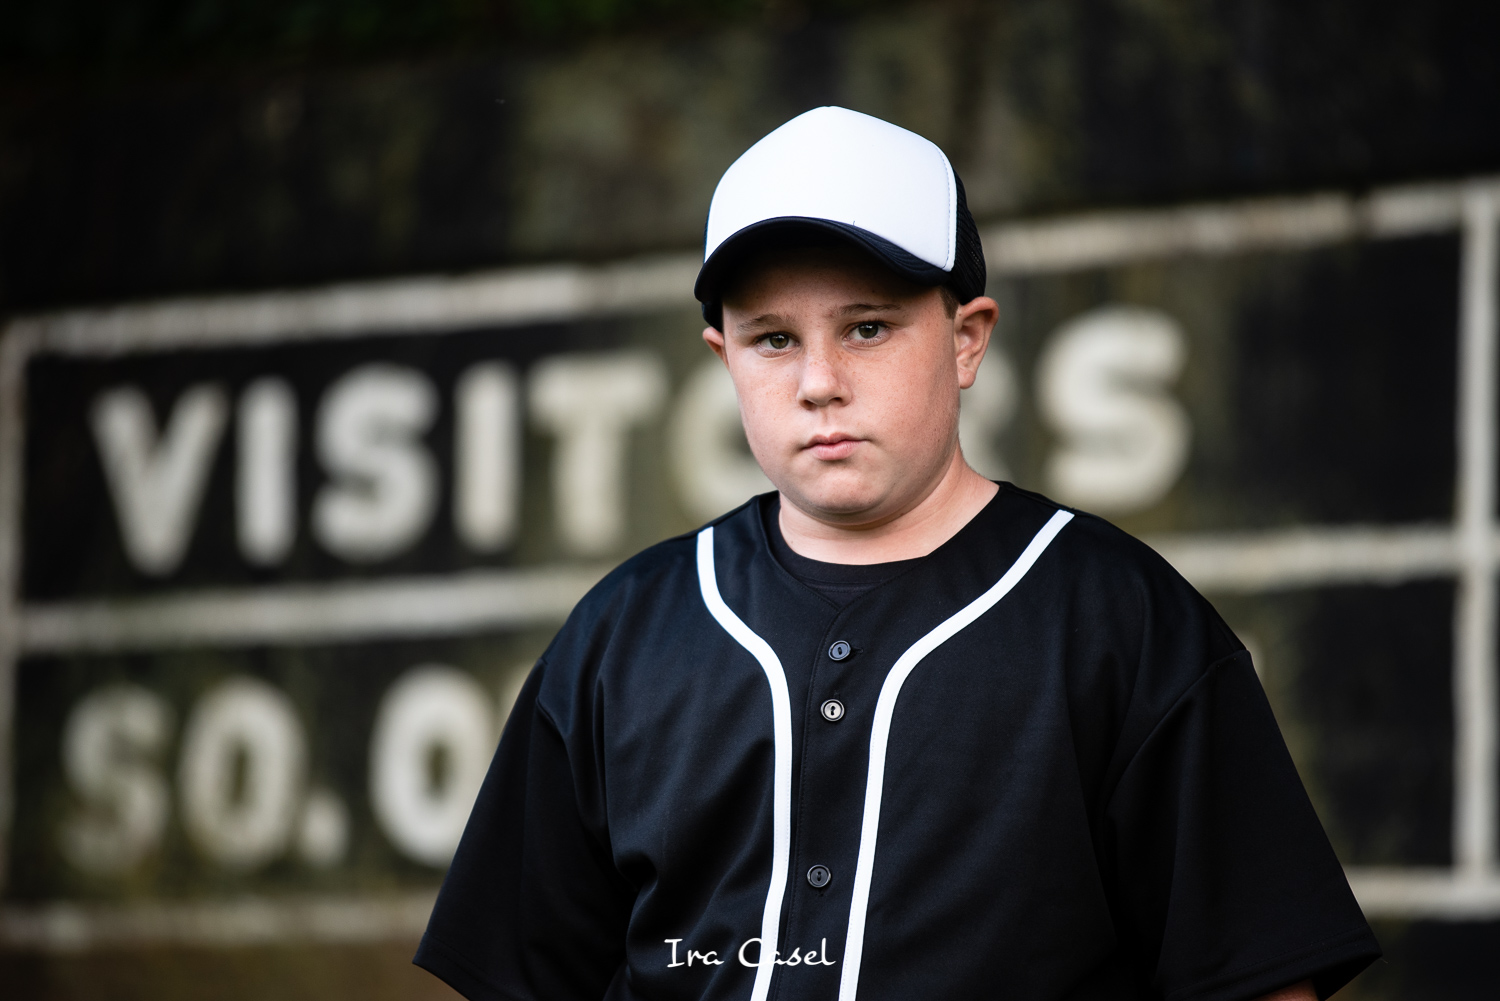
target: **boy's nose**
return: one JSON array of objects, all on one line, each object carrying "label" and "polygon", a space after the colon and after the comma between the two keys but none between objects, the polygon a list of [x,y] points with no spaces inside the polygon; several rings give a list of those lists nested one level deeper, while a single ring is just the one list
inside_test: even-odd
[{"label": "boy's nose", "polygon": [[817,407],[827,406],[835,402],[849,403],[846,381],[841,367],[828,351],[810,350],[805,357],[799,389],[799,401]]}]

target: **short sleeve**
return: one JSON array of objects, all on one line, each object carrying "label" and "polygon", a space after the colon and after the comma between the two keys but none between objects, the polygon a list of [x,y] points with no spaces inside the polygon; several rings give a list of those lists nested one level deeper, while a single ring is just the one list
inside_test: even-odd
[{"label": "short sleeve", "polygon": [[602,998],[623,964],[627,922],[635,893],[615,868],[602,831],[587,819],[580,791],[591,779],[579,773],[557,728],[537,703],[545,664],[539,665],[522,688],[443,885],[414,961],[473,1001],[563,1001]]},{"label": "short sleeve", "polygon": [[1116,906],[1122,930],[1155,994],[1169,1001],[1244,1001],[1310,978],[1321,998],[1330,995],[1381,954],[1302,785],[1246,652],[1240,651],[1214,664],[1175,702],[1131,760],[1110,798],[1106,828],[1113,843]]}]

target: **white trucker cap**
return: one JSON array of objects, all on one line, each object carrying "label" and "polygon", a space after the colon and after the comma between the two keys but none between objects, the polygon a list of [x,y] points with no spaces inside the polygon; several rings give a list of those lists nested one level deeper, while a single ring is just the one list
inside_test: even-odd
[{"label": "white trucker cap", "polygon": [[882,120],[840,107],[821,107],[797,116],[762,138],[729,167],[718,184],[709,209],[703,264],[693,290],[709,323],[721,326],[721,291],[738,262],[753,251],[807,241],[810,234],[847,241],[871,254],[894,272],[920,285],[948,286],[962,303],[984,293],[985,267],[977,231],[966,204],[962,185],[941,149],[923,137]]}]

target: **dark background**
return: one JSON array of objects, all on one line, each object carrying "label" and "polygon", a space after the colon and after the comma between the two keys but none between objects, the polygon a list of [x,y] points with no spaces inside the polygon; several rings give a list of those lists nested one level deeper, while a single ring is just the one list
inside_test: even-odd
[{"label": "dark background", "polygon": [[[872,107],[938,141],[952,155],[981,218],[1466,175],[1500,166],[1500,7],[1470,0],[1147,0],[878,3],[741,0],[432,0],[419,4],[369,0],[9,0],[0,13],[0,309],[15,310],[194,291],[306,284],[353,277],[692,247],[716,176],[750,141],[794,113],[825,102]],[[517,218],[541,197],[550,218],[540,225]],[[551,170],[565,174],[548,188],[535,175]],[[603,90],[610,106],[588,105]]]},{"label": "dark background", "polygon": [[[941,143],[964,178],[980,223],[1072,211],[1449,179],[1500,171],[1500,6],[1478,2],[1032,0],[896,3],[649,0],[437,0],[415,5],[386,0],[14,0],[0,4],[0,315],[140,299],[694,249],[718,173],[763,132],[808,107],[836,102],[886,117]],[[1240,502],[1270,525],[1309,519],[1442,520],[1452,515],[1455,241],[1444,236],[1266,264],[1236,308],[1241,333],[1225,344],[1235,395],[1217,403],[1258,434],[1227,451],[1199,437],[1186,488],[1201,498],[1158,527],[1214,527],[1231,505],[1200,500],[1216,489],[1265,493]],[[1346,862],[1447,865],[1450,839],[1452,585],[1437,581],[1394,588],[1327,588],[1218,602],[1237,629],[1260,631],[1272,665],[1296,663],[1292,681],[1267,680],[1293,749]],[[74,957],[0,952],[0,987],[14,997],[440,997],[443,989],[405,966],[406,945],[110,950]],[[1347,992],[1364,999],[1477,999],[1495,996],[1500,922],[1382,921],[1377,928],[1389,956]],[[167,660],[82,660],[27,665],[21,683],[57,704],[112,670],[193,690],[203,679]],[[1106,279],[1077,276],[1031,283],[1016,294],[1021,313],[1046,296],[1107,299],[1109,290],[1062,287]],[[93,385],[58,361],[56,407]],[[55,766],[44,743],[21,741],[36,776]],[[277,671],[256,653],[252,671]],[[1346,453],[1371,428],[1364,452]]]}]

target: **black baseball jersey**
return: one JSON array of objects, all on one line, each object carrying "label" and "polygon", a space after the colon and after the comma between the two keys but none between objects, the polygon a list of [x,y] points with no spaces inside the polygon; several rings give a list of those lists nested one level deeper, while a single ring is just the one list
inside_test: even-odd
[{"label": "black baseball jersey", "polygon": [[844,604],[801,583],[774,558],[760,497],[700,531],[650,548],[615,570],[579,604],[524,685],[439,897],[416,961],[474,1000],[694,999],[859,1001],[986,998],[1240,1001],[1310,977],[1325,997],[1380,954],[1303,789],[1244,648],[1205,600],[1151,550],[1104,522],[1004,484],[989,505],[945,545]]}]

